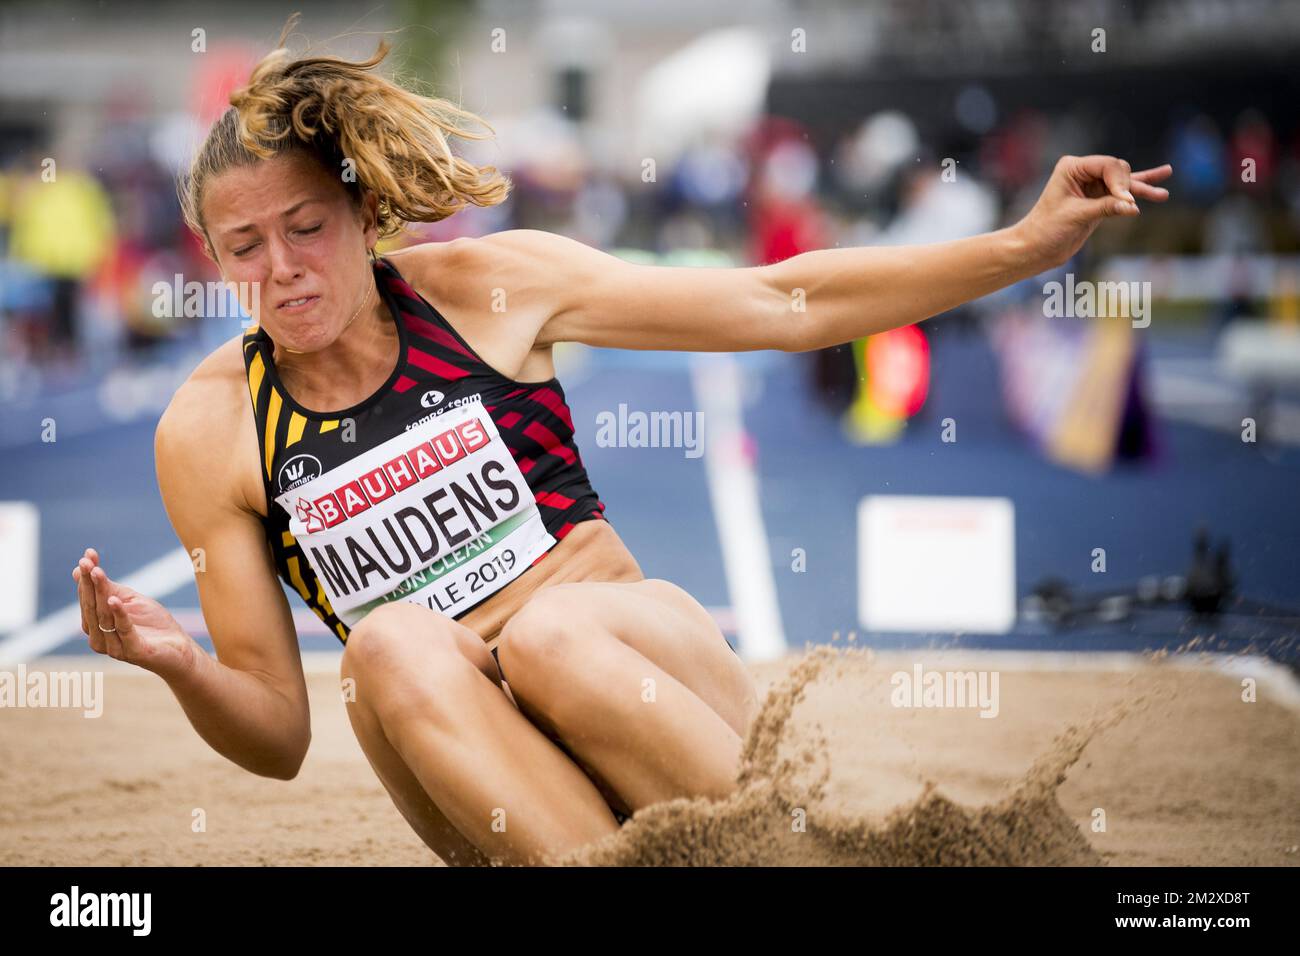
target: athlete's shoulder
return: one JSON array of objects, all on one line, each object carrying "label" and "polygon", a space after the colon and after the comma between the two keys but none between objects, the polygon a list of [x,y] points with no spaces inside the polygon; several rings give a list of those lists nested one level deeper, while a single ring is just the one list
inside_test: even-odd
[{"label": "athlete's shoulder", "polygon": [[169,409],[174,407],[183,412],[192,412],[197,405],[210,403],[213,399],[230,398],[247,391],[243,349],[243,336],[233,336],[203,358],[177,389]]},{"label": "athlete's shoulder", "polygon": [[513,265],[532,265],[539,269],[552,269],[563,264],[574,256],[590,249],[586,244],[561,234],[537,229],[520,228],[500,231],[465,241],[459,253],[465,258],[493,261],[505,261]]},{"label": "athlete's shoulder", "polygon": [[405,276],[408,272],[420,273],[445,267],[451,263],[469,262],[507,250],[522,250],[539,249],[563,237],[537,229],[510,229],[479,236],[463,236],[448,240],[419,243],[385,254]]},{"label": "athlete's shoulder", "polygon": [[422,294],[434,279],[457,265],[457,259],[465,239],[458,238],[446,241],[420,243],[387,253],[383,256],[397,269],[405,281]]},{"label": "athlete's shoulder", "polygon": [[[156,431],[156,445],[166,444],[192,446],[197,450],[220,447],[223,439],[233,435],[239,424],[245,404],[251,407],[242,350],[242,336],[233,336],[203,359],[177,389],[161,416]],[[201,435],[204,441],[195,441]]]},{"label": "athlete's shoulder", "polygon": [[581,243],[558,234],[534,229],[511,229],[476,237],[460,237],[446,241],[425,243],[405,248],[386,256],[410,284],[423,295],[427,292],[443,300],[460,298],[459,293],[471,290],[476,297],[485,280],[502,283],[507,287],[533,284],[530,280],[544,276],[553,277],[554,271],[575,248],[586,249]]}]

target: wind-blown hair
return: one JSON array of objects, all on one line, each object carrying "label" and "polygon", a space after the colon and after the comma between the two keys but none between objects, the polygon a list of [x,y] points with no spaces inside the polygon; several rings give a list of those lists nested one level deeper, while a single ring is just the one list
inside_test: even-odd
[{"label": "wind-blown hair", "polygon": [[247,85],[230,94],[231,107],[214,123],[177,188],[185,221],[211,250],[201,213],[204,190],[212,178],[233,167],[249,165],[295,149],[311,155],[359,201],[365,190],[377,194],[379,237],[395,236],[407,222],[437,222],[470,205],[489,206],[505,201],[512,183],[493,166],[479,166],[453,153],[449,138],[486,139],[491,135],[472,130],[478,124],[495,133],[487,122],[445,100],[416,94],[373,72],[389,53],[389,43],[381,38],[375,55],[359,63],[332,56],[309,56],[295,59],[283,43],[298,18],[297,13],[287,22],[276,49],[256,64]]}]

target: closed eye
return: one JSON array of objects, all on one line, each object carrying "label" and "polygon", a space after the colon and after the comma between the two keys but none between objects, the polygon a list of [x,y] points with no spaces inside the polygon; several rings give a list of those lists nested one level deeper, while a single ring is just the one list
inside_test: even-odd
[{"label": "closed eye", "polygon": [[[232,252],[234,256],[242,258],[243,257],[257,247],[261,243],[255,242]],[[319,223],[314,226],[294,231],[298,234],[305,235],[311,235],[319,232],[322,227],[323,223]]]}]

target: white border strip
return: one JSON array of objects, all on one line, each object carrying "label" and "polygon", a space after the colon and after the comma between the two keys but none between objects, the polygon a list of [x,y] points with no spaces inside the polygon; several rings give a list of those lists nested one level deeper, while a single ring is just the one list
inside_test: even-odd
[{"label": "white border strip", "polygon": [[731,354],[698,355],[691,364],[691,381],[696,403],[703,414],[705,429],[704,460],[712,507],[716,521],[731,604],[735,617],[739,652],[745,660],[756,661],[782,657],[788,650],[781,620],[769,546],[760,505],[757,476],[746,448],[746,438],[741,415],[741,369]]}]

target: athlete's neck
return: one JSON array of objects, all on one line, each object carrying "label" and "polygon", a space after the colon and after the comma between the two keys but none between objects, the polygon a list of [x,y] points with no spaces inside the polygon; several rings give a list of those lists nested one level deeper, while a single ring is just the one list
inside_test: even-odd
[{"label": "athlete's neck", "polygon": [[292,352],[278,344],[274,347],[273,358],[281,382],[299,404],[309,409],[325,411],[350,407],[369,397],[387,380],[397,362],[400,344],[396,328],[387,303],[376,288],[370,294],[369,301],[346,326],[333,343],[324,348],[308,353]]}]

